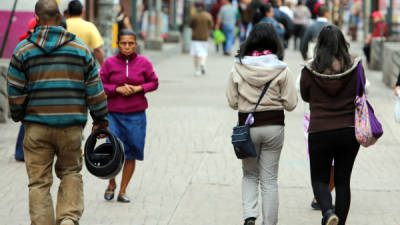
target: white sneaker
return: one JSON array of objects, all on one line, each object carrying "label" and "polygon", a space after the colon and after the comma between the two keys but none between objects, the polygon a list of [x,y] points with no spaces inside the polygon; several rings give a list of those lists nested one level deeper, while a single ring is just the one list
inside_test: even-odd
[{"label": "white sneaker", "polygon": [[201,76],[201,72],[200,71],[196,71],[195,74],[195,76]]}]

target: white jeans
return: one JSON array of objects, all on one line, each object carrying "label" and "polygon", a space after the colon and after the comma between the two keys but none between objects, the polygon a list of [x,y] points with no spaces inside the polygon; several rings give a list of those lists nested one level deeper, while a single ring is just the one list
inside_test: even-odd
[{"label": "white jeans", "polygon": [[259,195],[259,183],[261,187],[262,208],[263,220],[263,225],[276,225],[278,221],[278,211],[279,201],[277,180],[280,156],[283,144],[284,136],[284,126],[274,125],[269,125],[265,126],[255,127],[250,129],[250,134],[257,153],[257,158],[249,158],[242,160],[243,173],[242,186],[242,197],[243,215],[244,219],[251,217],[257,218],[259,215],[258,199]]}]

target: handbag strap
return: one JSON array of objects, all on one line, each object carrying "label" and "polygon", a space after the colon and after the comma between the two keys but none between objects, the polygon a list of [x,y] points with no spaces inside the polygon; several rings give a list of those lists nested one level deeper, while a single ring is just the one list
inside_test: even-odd
[{"label": "handbag strap", "polygon": [[[358,63],[357,72],[357,80],[356,95],[360,97],[365,93],[364,75],[364,71],[362,67],[362,63],[360,62]],[[360,87],[362,92],[360,94]]]},{"label": "handbag strap", "polygon": [[267,91],[272,81],[271,79],[269,82],[267,82],[260,96],[259,97],[259,98],[254,109],[253,113],[255,112],[263,97]]}]

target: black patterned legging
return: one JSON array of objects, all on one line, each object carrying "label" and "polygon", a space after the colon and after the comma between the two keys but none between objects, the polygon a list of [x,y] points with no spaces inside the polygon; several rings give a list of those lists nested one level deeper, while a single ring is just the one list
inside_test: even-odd
[{"label": "black patterned legging", "polygon": [[350,185],[350,181],[353,165],[359,149],[360,144],[356,141],[354,128],[349,127],[341,129],[317,132],[309,134],[309,144],[310,160],[311,178],[314,195],[319,203],[323,214],[329,209],[333,209],[332,202],[332,197],[329,188],[329,182],[331,171],[332,160],[334,160],[334,178],[336,195],[335,206],[335,212],[339,219],[339,225],[344,225],[346,221],[350,205],[351,196]]}]

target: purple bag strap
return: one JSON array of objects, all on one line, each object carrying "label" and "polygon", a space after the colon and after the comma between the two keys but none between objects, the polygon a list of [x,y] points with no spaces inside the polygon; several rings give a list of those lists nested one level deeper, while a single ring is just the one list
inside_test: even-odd
[{"label": "purple bag strap", "polygon": [[[357,80],[356,95],[360,97],[365,93],[364,74],[363,68],[362,67],[362,63],[360,62],[358,63],[357,72]],[[362,88],[361,91],[362,91],[360,94],[360,88]]]}]

